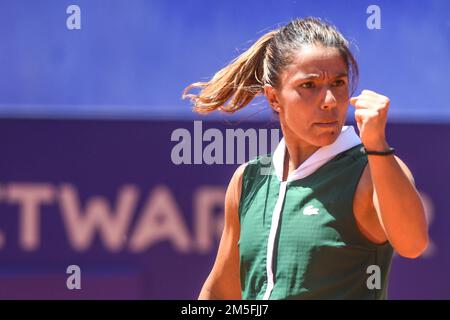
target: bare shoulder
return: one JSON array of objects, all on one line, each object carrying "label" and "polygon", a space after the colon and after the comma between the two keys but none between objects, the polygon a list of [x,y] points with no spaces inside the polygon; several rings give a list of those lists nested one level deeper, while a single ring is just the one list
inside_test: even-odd
[{"label": "bare shoulder", "polygon": [[243,163],[236,169],[230,181],[227,189],[226,198],[226,205],[231,205],[237,209],[239,205],[240,198],[242,186],[243,175],[246,167],[248,163]]},{"label": "bare shoulder", "polygon": [[229,183],[226,191],[225,200],[225,223],[224,227],[226,232],[231,233],[237,236],[240,227],[239,224],[239,206],[241,195],[243,176],[247,163],[243,163],[235,171]]},{"label": "bare shoulder", "polygon": [[242,182],[243,174],[248,164],[248,162],[241,164],[235,171],[233,175],[232,180],[235,180],[236,184],[238,182]]},{"label": "bare shoulder", "polygon": [[241,299],[240,272],[240,261],[238,244],[240,232],[239,215],[238,209],[239,205],[243,174],[246,166],[246,162],[236,169],[228,185],[225,198],[225,207],[224,226],[216,258],[212,269],[200,292],[199,299]]}]

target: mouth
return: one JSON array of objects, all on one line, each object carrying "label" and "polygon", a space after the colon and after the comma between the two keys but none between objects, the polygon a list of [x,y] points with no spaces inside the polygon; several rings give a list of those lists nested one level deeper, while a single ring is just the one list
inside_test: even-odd
[{"label": "mouth", "polygon": [[315,123],[313,124],[319,127],[322,127],[326,128],[331,127],[335,127],[338,123],[338,121],[329,121],[327,122],[323,122]]}]

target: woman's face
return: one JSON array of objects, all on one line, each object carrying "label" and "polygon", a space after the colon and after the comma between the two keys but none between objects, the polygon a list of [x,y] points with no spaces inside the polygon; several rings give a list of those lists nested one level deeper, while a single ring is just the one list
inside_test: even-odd
[{"label": "woman's face", "polygon": [[292,62],[284,68],[280,75],[280,85],[277,90],[269,85],[265,85],[265,93],[273,109],[279,113],[280,122],[285,136],[289,135],[310,145],[319,146],[324,146],[332,143],[337,139],[342,127],[345,123],[349,100],[349,87],[348,68],[337,48],[327,48],[320,46],[307,46],[292,57]]}]

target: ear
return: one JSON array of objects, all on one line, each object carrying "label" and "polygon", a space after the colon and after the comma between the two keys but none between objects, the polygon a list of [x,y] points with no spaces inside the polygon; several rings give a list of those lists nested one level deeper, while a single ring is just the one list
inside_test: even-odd
[{"label": "ear", "polygon": [[265,84],[264,87],[264,93],[271,107],[275,112],[279,113],[282,107],[279,101],[278,94],[279,94],[277,90],[275,88],[268,84]]}]

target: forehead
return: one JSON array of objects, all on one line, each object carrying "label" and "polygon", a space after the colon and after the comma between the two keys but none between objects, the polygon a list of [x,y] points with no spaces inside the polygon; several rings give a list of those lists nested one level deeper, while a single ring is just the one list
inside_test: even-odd
[{"label": "forehead", "polygon": [[300,79],[312,74],[318,75],[321,77],[329,78],[344,74],[348,72],[346,63],[344,59],[337,48],[333,48],[318,46],[306,46],[292,55],[290,63],[284,68],[282,73],[280,76],[282,83],[293,81]]}]

